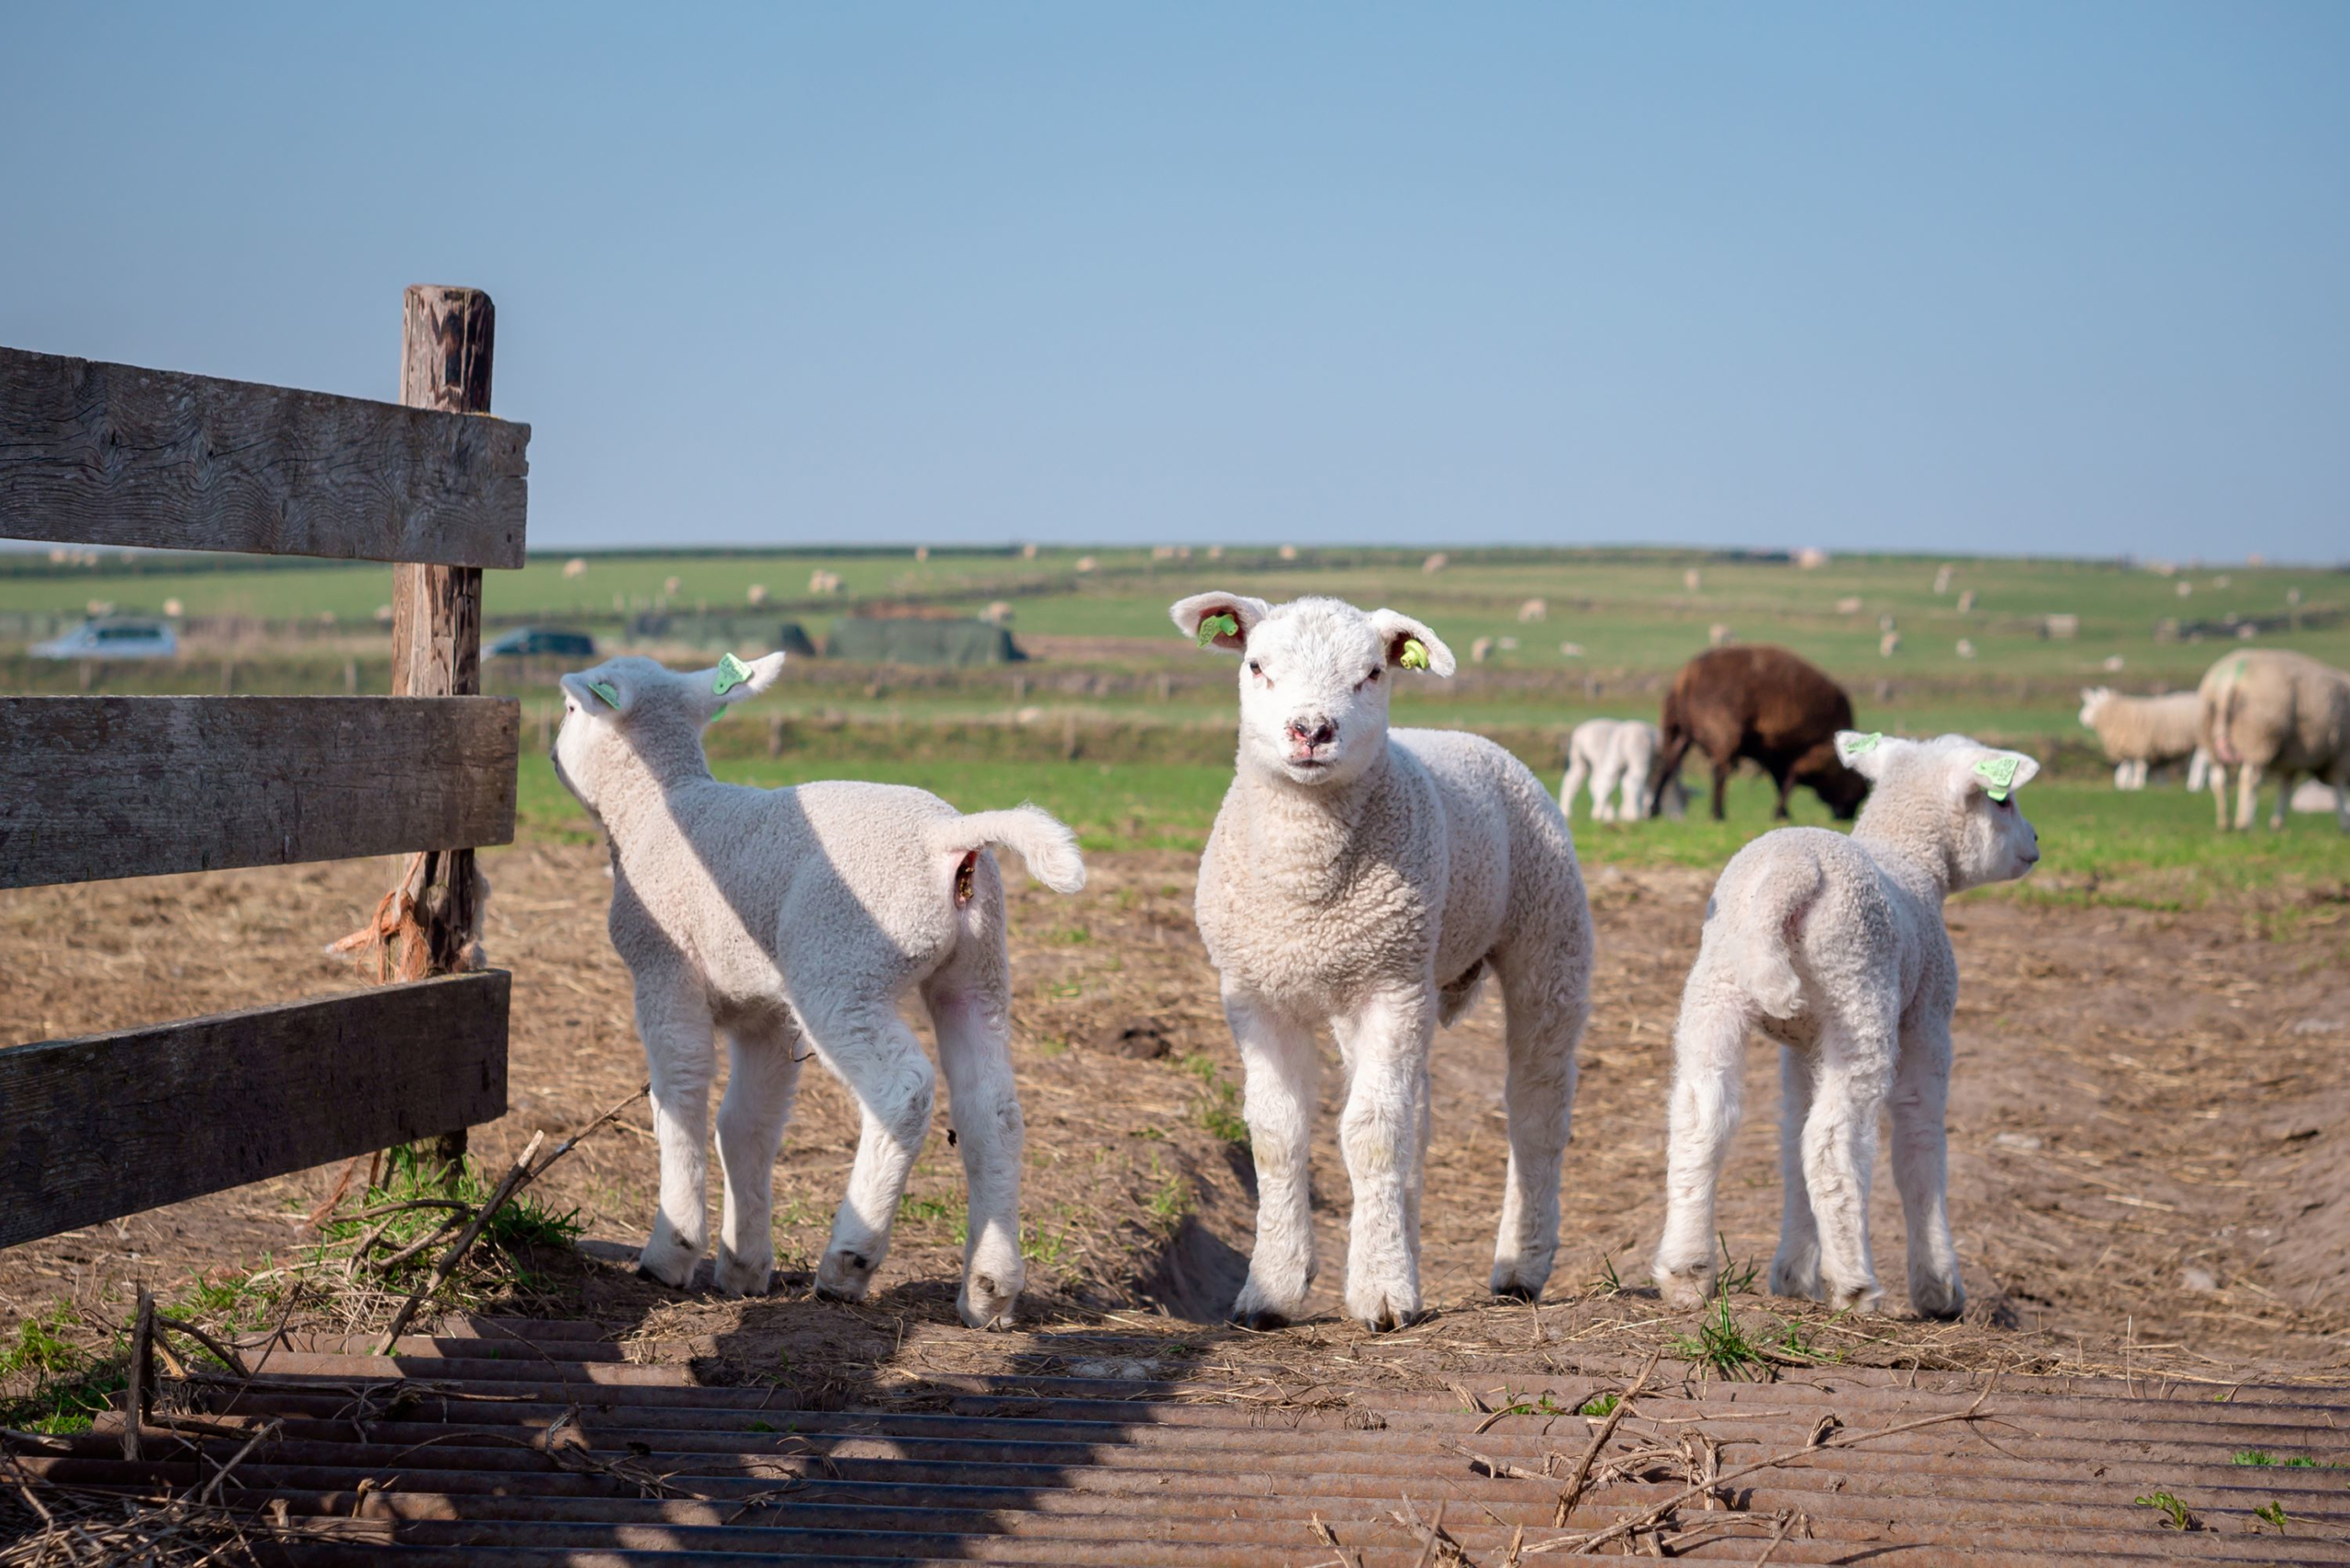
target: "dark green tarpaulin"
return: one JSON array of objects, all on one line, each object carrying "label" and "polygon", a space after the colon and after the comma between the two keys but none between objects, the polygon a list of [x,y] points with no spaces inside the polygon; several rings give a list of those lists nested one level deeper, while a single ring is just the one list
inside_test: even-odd
[{"label": "dark green tarpaulin", "polygon": [[959,666],[985,666],[1024,659],[1007,629],[974,619],[845,618],[835,622],[825,649],[830,657],[865,662]]}]

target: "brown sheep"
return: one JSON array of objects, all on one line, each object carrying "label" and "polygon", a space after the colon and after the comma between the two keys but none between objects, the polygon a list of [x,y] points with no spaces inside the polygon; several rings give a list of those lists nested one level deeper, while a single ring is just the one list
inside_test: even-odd
[{"label": "brown sheep", "polygon": [[1868,781],[1837,757],[1834,742],[1837,731],[1855,728],[1850,698],[1829,676],[1787,650],[1771,645],[1731,645],[1700,654],[1681,669],[1663,702],[1660,722],[1662,747],[1651,780],[1651,813],[1663,779],[1674,777],[1692,743],[1705,751],[1713,763],[1712,817],[1723,820],[1725,788],[1739,757],[1752,757],[1778,786],[1774,818],[1786,820],[1788,795],[1796,784],[1810,786],[1839,820],[1852,819],[1868,791]]}]

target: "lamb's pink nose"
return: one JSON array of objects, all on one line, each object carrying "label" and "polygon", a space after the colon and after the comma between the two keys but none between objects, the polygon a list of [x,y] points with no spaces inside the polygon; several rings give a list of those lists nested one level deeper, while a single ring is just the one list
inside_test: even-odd
[{"label": "lamb's pink nose", "polygon": [[1326,718],[1313,721],[1292,720],[1287,724],[1287,734],[1294,745],[1309,748],[1326,745],[1334,740],[1337,732],[1336,724]]}]

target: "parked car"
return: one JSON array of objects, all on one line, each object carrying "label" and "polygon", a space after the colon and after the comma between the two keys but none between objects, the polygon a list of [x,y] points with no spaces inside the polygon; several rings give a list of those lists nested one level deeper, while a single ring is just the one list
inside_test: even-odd
[{"label": "parked car", "polygon": [[160,621],[110,618],[94,619],[53,639],[32,645],[28,650],[33,656],[62,660],[111,659],[167,659],[175,657],[178,651],[175,632],[168,622]]},{"label": "parked car", "polygon": [[593,638],[585,633],[557,629],[526,627],[514,630],[496,639],[485,651],[488,656],[547,656],[593,658],[597,651]]}]

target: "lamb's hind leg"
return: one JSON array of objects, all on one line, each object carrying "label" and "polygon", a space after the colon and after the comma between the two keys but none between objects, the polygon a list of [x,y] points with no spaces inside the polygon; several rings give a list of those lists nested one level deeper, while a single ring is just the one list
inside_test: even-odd
[{"label": "lamb's hind leg", "polygon": [[860,1103],[862,1127],[848,1185],[814,1282],[818,1294],[837,1299],[862,1300],[885,1256],[908,1174],[924,1139],[932,1116],[935,1073],[927,1056],[888,1000],[873,999],[842,1002],[812,1016],[805,1008],[800,1019],[805,1035],[828,1066],[842,1078]]},{"label": "lamb's hind leg", "polygon": [[684,979],[638,977],[635,991],[637,1025],[646,1056],[660,1165],[660,1197],[652,1234],[641,1252],[639,1269],[645,1276],[676,1289],[686,1287],[709,1239],[706,1205],[710,1092],[715,1068],[712,1020],[701,989]]},{"label": "lamb's hind leg", "polygon": [[1836,1021],[1823,1029],[1819,1044],[1812,1108],[1805,1126],[1802,1158],[1818,1233],[1824,1300],[1837,1308],[1874,1311],[1882,1294],[1874,1271],[1869,1238],[1868,1206],[1879,1116],[1883,1110],[1896,1049],[1891,1007],[1867,1007],[1862,1019]]},{"label": "lamb's hind leg", "polygon": [[1954,1318],[1964,1310],[1964,1292],[1948,1216],[1947,1186],[1946,1113],[1952,1050],[1947,1023],[1928,1020],[1912,1025],[1904,1035],[1891,1093],[1892,1169],[1904,1206],[1909,1298],[1912,1307],[1926,1317]]},{"label": "lamb's hind leg", "polygon": [[1755,1011],[1729,975],[1709,965],[1704,950],[1685,986],[1674,1042],[1674,1074],[1668,1103],[1667,1211],[1663,1234],[1653,1264],[1653,1274],[1666,1305],[1681,1307],[1700,1305],[1711,1292],[1715,1278],[1716,1195],[1724,1152],[1740,1117],[1745,1042]]},{"label": "lamb's hind leg", "polygon": [[2258,796],[2264,771],[2261,766],[2246,759],[2238,770],[2237,796],[2234,826],[2237,831],[2250,831],[2255,820]]},{"label": "lamb's hind leg", "polygon": [[990,931],[965,935],[954,959],[923,984],[923,993],[936,1032],[940,1061],[949,1090],[951,1120],[965,1168],[968,1193],[965,1280],[957,1303],[958,1314],[969,1327],[1008,1327],[1024,1282],[1024,1264],[1020,1251],[1019,1214],[1024,1126],[1009,1054],[1010,982],[999,898]]},{"label": "lamb's hind leg", "polygon": [[724,1192],[720,1243],[713,1276],[714,1288],[726,1294],[765,1294],[770,1287],[774,1263],[772,1220],[772,1170],[795,1100],[799,1070],[795,1036],[787,1017],[778,1014],[772,1019],[729,1028],[731,1075],[717,1117],[717,1139]]},{"label": "lamb's hind leg", "polygon": [[1545,952],[1538,963],[1526,954],[1505,954],[1496,959],[1506,1012],[1507,1066],[1505,1095],[1510,1150],[1490,1287],[1495,1295],[1538,1300],[1553,1267],[1559,1226],[1561,1164],[1570,1135],[1579,1044],[1589,1013],[1588,996],[1566,954]]}]

